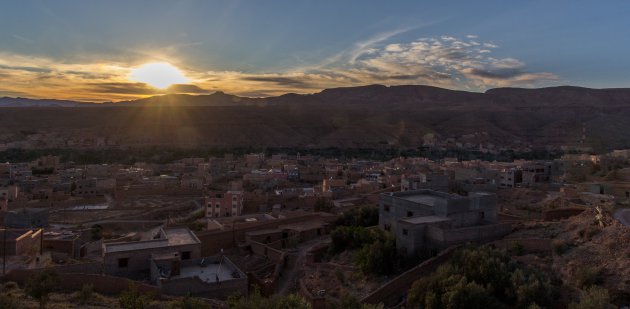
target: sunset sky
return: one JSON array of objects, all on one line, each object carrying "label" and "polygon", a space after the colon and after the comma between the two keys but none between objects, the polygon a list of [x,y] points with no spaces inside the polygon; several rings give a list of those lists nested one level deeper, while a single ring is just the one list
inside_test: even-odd
[{"label": "sunset sky", "polygon": [[424,84],[462,90],[483,91],[489,88],[506,86],[533,87],[569,85],[603,88],[630,87],[630,1],[369,1],[236,1],[95,1],[3,0],[0,7],[0,96],[69,99],[87,101],[115,101],[168,93],[211,93],[218,90],[245,96],[271,96],[289,92],[312,93],[324,88],[373,84]]}]

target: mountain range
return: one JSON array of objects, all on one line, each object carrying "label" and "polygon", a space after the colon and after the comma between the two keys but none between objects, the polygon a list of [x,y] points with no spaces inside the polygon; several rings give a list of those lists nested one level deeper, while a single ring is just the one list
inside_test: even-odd
[{"label": "mountain range", "polygon": [[443,140],[450,138],[476,144],[507,146],[516,144],[537,147],[559,147],[565,145],[583,145],[605,150],[630,146],[630,89],[595,89],[567,86],[534,89],[508,88],[491,89],[483,93],[451,90],[421,85],[394,86],[371,85],[367,86],[327,89],[315,94],[287,94],[275,97],[259,98],[241,97],[220,92],[207,95],[170,94],[129,101],[111,102],[99,104],[57,100],[35,100],[19,98],[0,98],[0,128],[0,132],[19,135],[23,131],[54,131],[64,136],[81,133],[100,134],[124,144],[171,145],[201,145],[215,147],[256,146],[293,147],[381,147],[385,145],[412,147],[423,144],[429,135]]}]

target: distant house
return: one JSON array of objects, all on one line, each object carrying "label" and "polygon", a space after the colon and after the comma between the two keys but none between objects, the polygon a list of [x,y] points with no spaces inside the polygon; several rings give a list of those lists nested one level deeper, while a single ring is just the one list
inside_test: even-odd
[{"label": "distant house", "polygon": [[411,256],[422,250],[438,250],[454,244],[469,242],[478,242],[496,239],[502,237],[511,230],[511,225],[497,223],[496,195],[492,193],[477,192],[467,196],[462,196],[430,190],[405,191],[404,192],[384,193],[380,195],[379,218],[379,225],[381,229],[392,232],[396,238],[397,247]]},{"label": "distant house", "polygon": [[215,193],[210,195],[205,198],[206,212],[206,217],[222,217],[239,216],[242,214],[243,206],[243,191],[228,191],[225,193]]}]

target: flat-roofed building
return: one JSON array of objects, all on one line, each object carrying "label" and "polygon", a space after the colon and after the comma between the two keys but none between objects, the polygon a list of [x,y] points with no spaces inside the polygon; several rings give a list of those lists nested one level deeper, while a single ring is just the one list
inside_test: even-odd
[{"label": "flat-roofed building", "polygon": [[511,226],[497,223],[496,195],[492,193],[480,192],[475,192],[467,196],[462,196],[430,190],[418,190],[414,191],[384,193],[380,195],[379,216],[379,225],[381,229],[392,232],[396,238],[398,247],[411,255],[423,249],[440,249],[458,243],[469,242],[477,242],[499,238],[511,230]]},{"label": "flat-roofed building", "polygon": [[106,274],[134,278],[140,278],[148,276],[150,268],[150,260],[152,255],[176,253],[180,256],[182,260],[195,259],[200,258],[200,242],[194,233],[187,228],[160,228],[152,239],[136,241],[109,243],[103,243],[103,256],[104,270]]}]

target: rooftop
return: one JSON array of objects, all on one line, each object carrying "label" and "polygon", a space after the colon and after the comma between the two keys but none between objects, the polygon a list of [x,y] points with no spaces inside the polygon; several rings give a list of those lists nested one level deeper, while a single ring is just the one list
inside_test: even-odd
[{"label": "rooftop", "polygon": [[214,262],[196,263],[195,264],[189,263],[182,265],[179,275],[170,277],[170,280],[173,280],[185,278],[197,277],[204,282],[211,283],[226,281],[241,278],[246,278],[246,275],[236,268],[227,258],[223,257],[223,260],[219,263]]},{"label": "rooftop", "polygon": [[111,243],[104,243],[104,253],[108,253],[128,251],[140,250],[173,246],[196,244],[200,243],[199,239],[187,228],[168,228],[166,229],[162,229],[160,235],[164,234],[166,238],[161,238],[148,240]]},{"label": "rooftop", "polygon": [[180,245],[195,244],[199,244],[200,242],[198,238],[187,228],[169,228],[164,230],[169,245],[174,246]]}]

